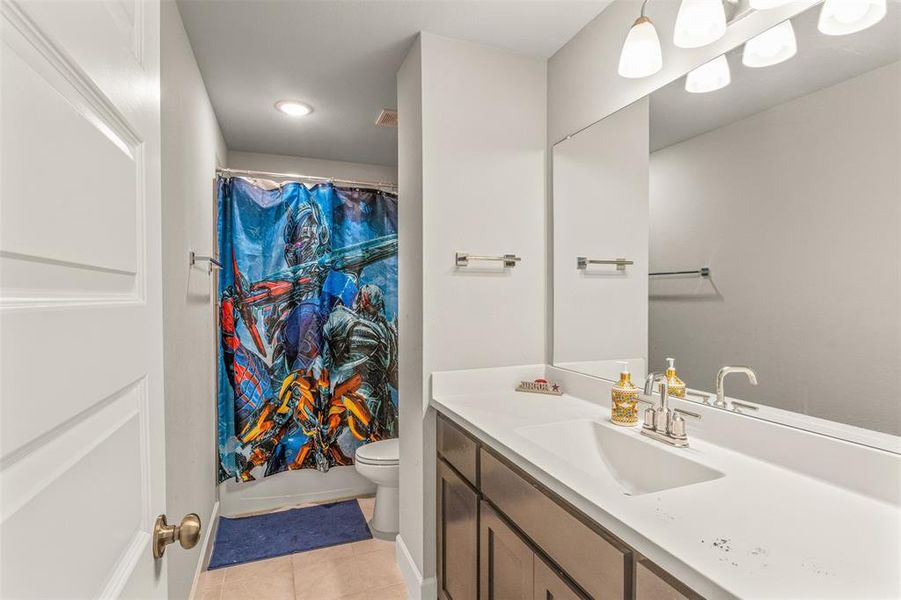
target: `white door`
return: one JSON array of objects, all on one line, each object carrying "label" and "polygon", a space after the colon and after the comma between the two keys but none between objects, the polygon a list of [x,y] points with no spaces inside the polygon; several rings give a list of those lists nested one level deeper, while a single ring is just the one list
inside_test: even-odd
[{"label": "white door", "polygon": [[0,359],[0,562],[0,597],[5,598],[166,597],[165,561],[153,561],[150,544],[154,518],[165,509],[160,247],[159,0],[0,0],[2,31],[0,42]]}]

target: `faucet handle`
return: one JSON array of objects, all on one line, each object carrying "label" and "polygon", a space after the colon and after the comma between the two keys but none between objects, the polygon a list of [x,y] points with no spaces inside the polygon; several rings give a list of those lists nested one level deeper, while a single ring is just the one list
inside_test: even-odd
[{"label": "faucet handle", "polygon": [[670,429],[669,434],[674,438],[680,440],[686,440],[687,436],[684,415],[701,420],[701,415],[688,411],[677,408],[671,409],[674,414],[670,422]]},{"label": "faucet handle", "polygon": [[701,420],[702,416],[699,414],[679,408],[673,408],[672,411],[677,414],[686,416]]},{"label": "faucet handle", "polygon": [[741,412],[741,409],[745,409],[755,411],[759,410],[759,407],[754,405],[738,401],[732,400],[731,403],[733,412]]}]

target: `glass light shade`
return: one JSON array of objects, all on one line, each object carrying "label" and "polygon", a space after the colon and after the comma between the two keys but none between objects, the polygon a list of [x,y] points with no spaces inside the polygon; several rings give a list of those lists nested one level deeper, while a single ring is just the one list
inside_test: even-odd
[{"label": "glass light shade", "polygon": [[794,56],[797,51],[797,44],[795,34],[790,19],[777,25],[747,41],[744,47],[742,61],[745,66],[755,68],[771,66],[787,60]]},{"label": "glass light shade", "polygon": [[828,35],[846,35],[863,30],[879,22],[886,14],[886,0],[826,0],[821,10],[818,23],[818,28],[821,33]]},{"label": "glass light shade", "polygon": [[705,93],[714,91],[725,87],[731,83],[731,76],[728,61],[725,55],[720,56],[688,73],[685,84],[686,91],[693,93]]},{"label": "glass light shade", "polygon": [[649,76],[659,71],[662,66],[662,53],[659,38],[652,22],[646,17],[641,17],[636,20],[629,32],[623,46],[618,67],[619,75],[626,78],[640,78]]},{"label": "glass light shade", "polygon": [[674,45],[683,48],[692,48],[704,46],[718,40],[725,34],[727,26],[724,7],[721,0],[682,0],[677,16],[674,33]]},{"label": "glass light shade", "polygon": [[795,0],[750,0],[750,5],[752,9],[759,10],[765,10],[775,8],[785,5]]}]

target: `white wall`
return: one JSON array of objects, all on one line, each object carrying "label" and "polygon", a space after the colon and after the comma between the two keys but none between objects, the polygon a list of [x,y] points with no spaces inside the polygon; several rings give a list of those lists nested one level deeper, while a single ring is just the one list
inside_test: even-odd
[{"label": "white wall", "polygon": [[712,279],[659,279],[651,283],[650,326],[650,366],[659,368],[666,356],[676,355],[681,376],[690,387],[712,390],[716,371],[724,364],[750,364],[758,374],[759,385],[754,388],[738,377],[729,381],[730,396],[894,434],[901,434],[897,397],[901,374],[901,187],[898,176],[901,163],[901,64],[897,62],[654,153],[651,158],[651,268],[663,270],[710,265]]},{"label": "white wall", "polygon": [[398,561],[404,574],[410,598],[418,598],[422,588],[423,550],[424,489],[427,471],[434,478],[434,471],[424,460],[425,443],[434,435],[434,419],[425,420],[427,401],[423,362],[423,203],[422,59],[422,42],[418,38],[404,60],[397,76],[399,121],[398,134],[399,184],[399,198],[403,198],[398,215],[398,265],[399,397],[403,399],[399,404],[400,490],[400,531]]},{"label": "white wall", "polygon": [[227,166],[231,168],[306,175],[321,177],[329,177],[391,183],[397,183],[397,167],[326,160],[311,158],[237,151],[229,150]]},{"label": "white wall", "polygon": [[[408,402],[401,416],[401,494],[404,506],[401,516],[401,539],[423,577],[432,578],[435,572],[434,505],[434,416],[425,410],[429,394],[429,374],[433,371],[539,363],[544,361],[546,338],[545,212],[546,208],[546,62],[483,46],[423,33],[399,73],[400,135],[400,193],[410,202],[417,201],[421,175],[421,247],[413,230],[420,215],[401,216],[400,264],[402,296],[402,319],[422,320],[422,370],[419,374],[402,371],[401,396]],[[516,268],[505,270],[491,264],[458,270],[454,265],[455,251],[495,255],[513,252],[523,258]],[[416,349],[417,328],[400,323],[400,351]],[[402,125],[419,108],[421,139]],[[415,291],[403,287],[415,284],[420,274],[422,281],[421,318]],[[420,410],[416,410],[415,393],[422,393]],[[404,385],[415,386],[420,379],[423,385],[408,392]]]},{"label": "white wall", "polygon": [[[204,267],[189,268],[187,255],[191,249],[206,254],[213,246],[213,180],[217,163],[225,160],[226,149],[175,2],[162,2],[161,46],[162,222],[163,314],[167,479],[166,483],[167,511],[170,522],[176,522],[189,512],[198,512],[206,529],[216,500],[217,457],[215,447],[216,429],[214,305],[215,301],[212,280]],[[177,549],[166,553],[169,572],[169,598],[187,598],[201,549],[190,550]]]}]

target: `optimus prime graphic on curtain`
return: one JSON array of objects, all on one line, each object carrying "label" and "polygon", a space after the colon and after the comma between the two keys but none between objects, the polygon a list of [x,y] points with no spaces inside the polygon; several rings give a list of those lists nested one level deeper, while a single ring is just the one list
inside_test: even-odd
[{"label": "optimus prime graphic on curtain", "polygon": [[223,266],[219,281],[218,439],[221,481],[230,478],[246,481],[286,470],[315,468],[323,472],[336,465],[351,465],[358,445],[396,436],[398,427],[397,390],[397,196],[380,190],[340,188],[324,183],[311,188],[296,182],[265,190],[242,178],[218,179],[218,249]]}]

